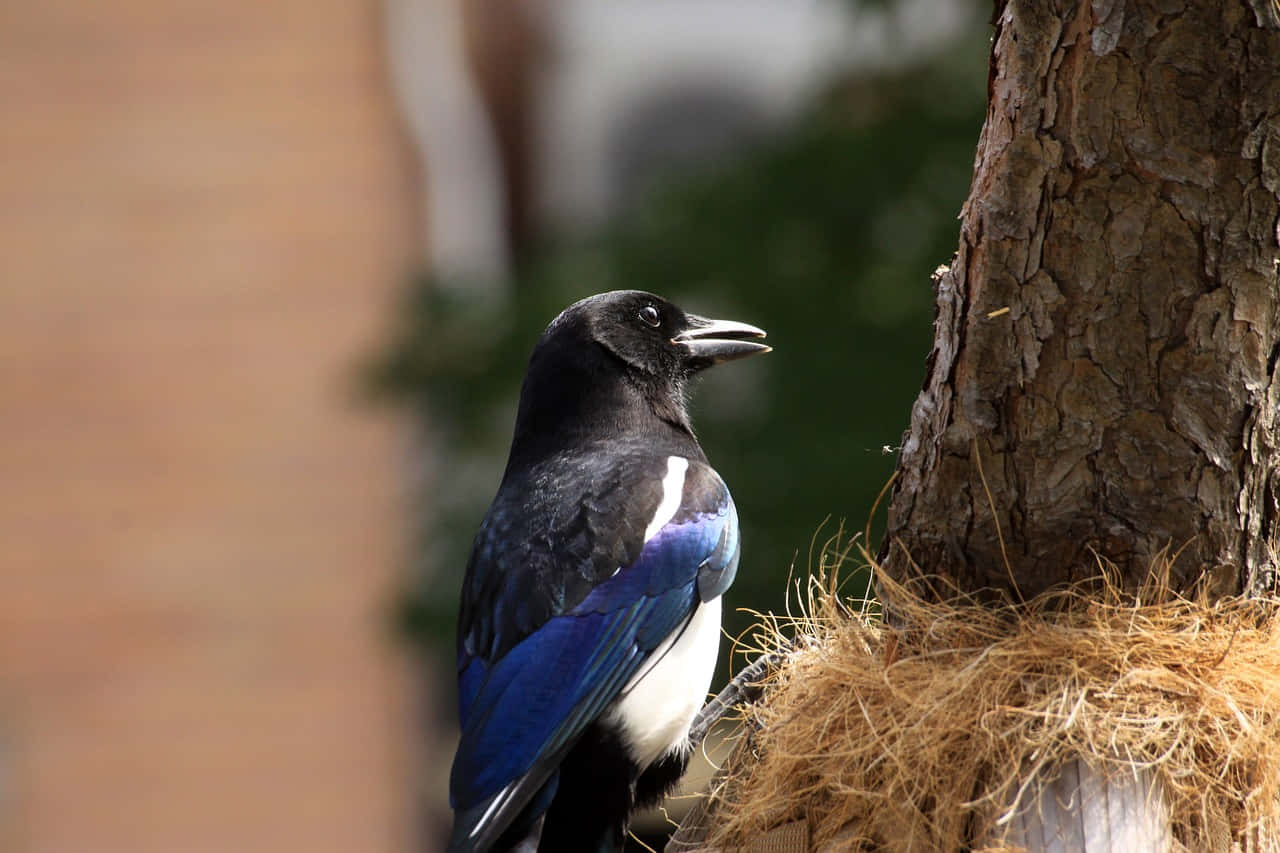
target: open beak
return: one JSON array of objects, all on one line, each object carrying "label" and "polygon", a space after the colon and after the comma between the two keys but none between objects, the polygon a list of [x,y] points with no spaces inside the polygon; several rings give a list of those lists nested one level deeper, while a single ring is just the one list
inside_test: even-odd
[{"label": "open beak", "polygon": [[752,339],[762,339],[767,335],[764,330],[748,324],[732,321],[703,318],[695,315],[686,315],[688,329],[671,339],[673,343],[684,350],[686,357],[696,370],[723,362],[771,351],[771,347]]}]

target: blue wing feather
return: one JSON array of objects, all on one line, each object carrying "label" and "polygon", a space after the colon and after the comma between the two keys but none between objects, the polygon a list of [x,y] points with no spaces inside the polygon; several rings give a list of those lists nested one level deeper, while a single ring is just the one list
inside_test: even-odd
[{"label": "blue wing feather", "polygon": [[[476,820],[506,826],[553,774],[563,756],[590,723],[603,712],[646,661],[652,651],[685,623],[698,603],[719,596],[732,582],[738,559],[737,513],[721,479],[708,467],[698,464],[687,479],[683,503],[672,519],[645,543],[635,561],[593,587],[575,606],[549,619],[514,645],[496,662],[464,654],[459,659],[459,703],[463,729],[450,780],[450,799],[455,809],[486,813]],[[488,814],[487,804],[517,783],[524,794]]]}]

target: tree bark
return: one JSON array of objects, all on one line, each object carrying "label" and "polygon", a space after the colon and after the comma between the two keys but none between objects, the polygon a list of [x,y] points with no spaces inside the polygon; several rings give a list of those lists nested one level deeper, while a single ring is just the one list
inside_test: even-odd
[{"label": "tree bark", "polygon": [[1280,487],[1280,36],[1272,0],[1011,0],[996,10],[987,112],[955,260],[936,274],[935,343],[904,440],[881,559],[893,577],[938,573],[968,590],[1002,590],[1022,596],[1097,573],[1096,556],[1115,562],[1127,583],[1138,584],[1161,549],[1179,552],[1172,581],[1184,590],[1207,571],[1214,593],[1275,588]]}]

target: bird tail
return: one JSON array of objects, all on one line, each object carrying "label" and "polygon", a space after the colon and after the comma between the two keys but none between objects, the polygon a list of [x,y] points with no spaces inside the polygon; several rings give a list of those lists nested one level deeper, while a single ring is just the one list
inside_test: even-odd
[{"label": "bird tail", "polygon": [[536,853],[540,839],[543,820],[541,816],[523,833],[513,827],[496,840],[481,832],[476,832],[477,816],[466,813],[457,815],[447,849],[448,853]]},{"label": "bird tail", "polygon": [[498,853],[535,853],[541,836],[545,813],[555,793],[558,774],[554,774],[524,803],[518,802],[528,796],[518,784],[510,785],[473,807],[456,811],[451,835],[447,849],[448,853]]}]

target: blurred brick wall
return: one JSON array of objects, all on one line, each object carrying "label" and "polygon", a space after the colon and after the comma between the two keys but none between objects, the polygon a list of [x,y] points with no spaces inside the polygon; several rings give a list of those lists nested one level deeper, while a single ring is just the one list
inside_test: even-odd
[{"label": "blurred brick wall", "polygon": [[413,837],[407,664],[394,653],[379,620],[403,546],[399,435],[385,415],[352,404],[349,370],[375,338],[394,287],[413,257],[417,181],[386,87],[376,1],[129,0],[108,4],[46,0],[0,4],[0,518],[0,851],[381,851],[405,849]]}]

